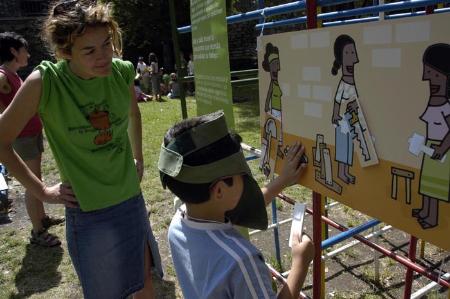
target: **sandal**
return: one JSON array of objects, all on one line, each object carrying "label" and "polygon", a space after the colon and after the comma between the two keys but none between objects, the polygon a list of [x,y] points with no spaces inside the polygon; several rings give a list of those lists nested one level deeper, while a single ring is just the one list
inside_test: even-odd
[{"label": "sandal", "polygon": [[45,247],[52,247],[57,246],[61,244],[60,240],[55,236],[47,232],[47,230],[42,230],[36,233],[32,230],[31,232],[30,243]]},{"label": "sandal", "polygon": [[64,223],[65,219],[63,218],[57,218],[49,217],[47,214],[41,221],[43,228],[46,230],[52,226],[62,224],[60,223]]}]

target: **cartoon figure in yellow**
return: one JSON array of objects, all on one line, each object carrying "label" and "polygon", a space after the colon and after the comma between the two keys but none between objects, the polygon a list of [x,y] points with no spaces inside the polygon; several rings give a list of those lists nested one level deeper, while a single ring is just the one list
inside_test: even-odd
[{"label": "cartoon figure in yellow", "polygon": [[283,144],[282,123],[282,100],[281,102],[282,92],[278,80],[278,74],[280,70],[280,64],[279,49],[271,43],[267,43],[262,66],[265,71],[270,73],[270,79],[271,79],[265,103],[265,112],[275,119],[277,128],[278,142],[277,156],[283,159],[284,155],[282,148]]},{"label": "cartoon figure in yellow", "polygon": [[432,148],[434,151],[431,156],[423,154],[421,171],[419,192],[423,197],[421,209],[412,209],[412,216],[417,218],[417,220],[423,229],[435,228],[438,224],[438,219],[439,201],[450,202],[450,133],[450,44],[439,43],[429,46],[426,50],[423,56],[423,81],[428,81],[430,94],[427,106],[424,112],[419,118],[426,123],[426,146]]}]

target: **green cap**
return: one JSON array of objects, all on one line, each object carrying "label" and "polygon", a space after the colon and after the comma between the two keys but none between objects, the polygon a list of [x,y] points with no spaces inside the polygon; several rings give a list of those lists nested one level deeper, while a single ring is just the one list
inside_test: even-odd
[{"label": "green cap", "polygon": [[[161,150],[157,168],[163,173],[181,182],[195,184],[200,184],[211,183],[225,177],[241,174],[243,175],[244,189],[238,204],[234,209],[226,212],[226,215],[233,224],[253,228],[262,229],[266,229],[268,224],[267,214],[263,195],[259,186],[253,177],[251,171],[246,162],[242,149],[223,158],[207,164],[192,166],[184,164],[184,157],[192,153],[212,144],[225,137],[229,136],[229,132],[223,112],[216,112],[212,114],[212,120],[201,124],[188,130],[171,141],[167,146],[161,145]],[[161,179],[163,182],[163,175]]]}]

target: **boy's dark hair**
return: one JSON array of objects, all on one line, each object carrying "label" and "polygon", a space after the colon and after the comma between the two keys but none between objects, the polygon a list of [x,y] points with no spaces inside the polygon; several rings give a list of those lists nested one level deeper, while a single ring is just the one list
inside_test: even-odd
[{"label": "boy's dark hair", "polygon": [[[183,156],[183,163],[191,166],[195,166],[207,164],[220,160],[233,154],[241,150],[240,144],[242,140],[238,134],[230,133],[230,134],[209,145],[189,154],[185,156],[183,152],[179,153]],[[211,184],[215,181],[203,184],[194,184],[181,182],[170,176],[160,172],[161,179],[172,192],[184,202],[189,203],[201,203],[209,200]],[[164,145],[166,146],[173,140],[185,132],[195,127],[212,120],[216,117],[214,113],[213,114],[197,117],[185,120],[178,123],[168,130],[164,137]],[[232,185],[233,179],[224,179],[225,183]]]},{"label": "boy's dark hair", "polygon": [[3,32],[5,33],[0,33],[0,62],[2,63],[10,61],[14,59],[14,55],[11,52],[10,48],[13,48],[18,51],[20,48],[24,47],[28,50],[28,44],[26,40],[20,35],[14,32]]}]

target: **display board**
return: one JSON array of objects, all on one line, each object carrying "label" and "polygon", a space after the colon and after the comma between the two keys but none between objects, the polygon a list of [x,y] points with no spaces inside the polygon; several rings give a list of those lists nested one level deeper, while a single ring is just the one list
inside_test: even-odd
[{"label": "display board", "polygon": [[195,66],[195,87],[196,92],[195,96],[197,104],[197,114],[201,115],[220,110],[224,111],[228,125],[234,127],[234,121],[232,103],[232,93],[230,77],[227,25],[226,18],[226,10],[225,1],[219,0],[191,0],[191,19],[192,37],[193,55]]},{"label": "display board", "polygon": [[306,146],[307,168],[299,183],[323,195],[337,200],[353,208],[445,249],[450,249],[450,76],[450,13],[317,29],[264,36],[258,41],[259,81],[262,145],[261,169],[268,176],[280,170],[287,148],[298,139]]}]

